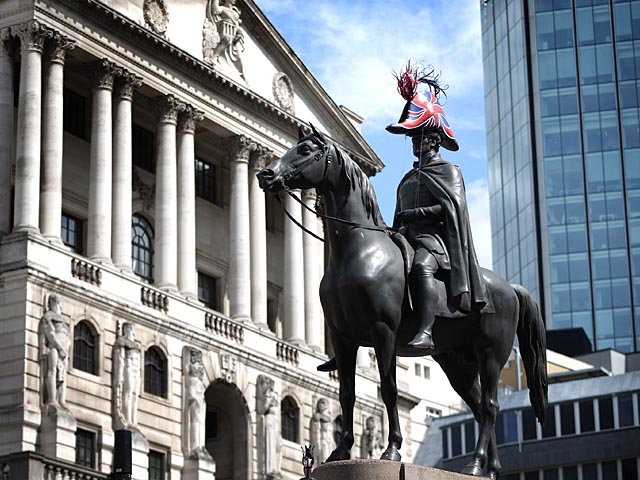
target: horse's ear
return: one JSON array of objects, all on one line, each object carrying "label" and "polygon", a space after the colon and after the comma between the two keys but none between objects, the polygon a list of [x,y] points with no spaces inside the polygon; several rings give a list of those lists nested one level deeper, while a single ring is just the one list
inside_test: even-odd
[{"label": "horse's ear", "polygon": [[307,131],[303,125],[300,125],[298,131],[299,140],[301,140],[308,135],[309,132]]},{"label": "horse's ear", "polygon": [[314,135],[319,138],[322,142],[326,144],[327,142],[327,140],[323,134],[318,130],[315,127],[311,122],[310,125],[312,129]]}]

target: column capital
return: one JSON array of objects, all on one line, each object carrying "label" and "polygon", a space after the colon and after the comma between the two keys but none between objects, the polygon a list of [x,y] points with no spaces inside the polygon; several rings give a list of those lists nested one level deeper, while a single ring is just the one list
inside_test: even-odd
[{"label": "column capital", "polygon": [[204,119],[204,112],[188,104],[185,104],[185,108],[183,112],[179,115],[178,120],[178,132],[194,133],[196,124]]},{"label": "column capital", "polygon": [[0,29],[0,57],[8,56],[13,57],[15,54],[15,49],[16,43],[12,31],[11,27],[7,27]]},{"label": "column capital", "polygon": [[47,60],[54,63],[64,64],[66,52],[75,48],[76,42],[56,31],[52,31],[51,39],[47,41],[46,46]]},{"label": "column capital", "polygon": [[126,70],[122,70],[121,74],[115,82],[114,87],[114,91],[116,98],[131,100],[133,97],[134,90],[138,88],[142,83],[142,78]]},{"label": "column capital", "polygon": [[12,33],[20,39],[21,43],[21,47],[23,51],[34,51],[42,53],[45,40],[53,37],[53,31],[41,23],[36,20],[32,20],[25,23],[12,27]]},{"label": "column capital", "polygon": [[251,154],[255,149],[257,145],[252,139],[244,135],[237,135],[226,140],[226,145],[230,153],[232,162],[237,162],[248,163]]},{"label": "column capital", "polygon": [[158,115],[160,123],[168,123],[177,124],[178,115],[184,111],[186,107],[186,104],[175,97],[174,95],[169,94],[161,97],[156,97],[154,103],[157,116]]},{"label": "column capital", "polygon": [[123,69],[107,59],[102,59],[88,64],[86,66],[87,72],[95,88],[112,90],[115,78],[121,76]]},{"label": "column capital", "polygon": [[263,169],[271,161],[274,156],[274,152],[269,148],[257,143],[255,149],[251,152],[250,157],[249,163],[250,169],[258,171]]}]

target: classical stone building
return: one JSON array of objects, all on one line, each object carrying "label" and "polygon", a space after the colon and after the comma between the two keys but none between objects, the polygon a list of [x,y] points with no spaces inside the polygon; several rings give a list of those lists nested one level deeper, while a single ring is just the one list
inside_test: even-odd
[{"label": "classical stone building", "polygon": [[[314,371],[327,358],[322,314],[317,294],[325,247],[286,220],[279,205],[257,187],[255,172],[296,142],[298,126],[311,121],[347,149],[369,176],[380,170],[383,164],[359,133],[358,116],[335,105],[261,12],[250,0],[4,0],[0,7],[0,468],[5,478],[103,478],[112,470],[115,432],[123,427],[133,432],[133,476],[137,479],[202,479],[256,479],[301,477],[300,444],[309,441],[313,414],[322,436],[340,431],[337,379]],[[358,398],[356,406],[356,453],[368,419],[373,417],[384,433],[385,420],[369,352],[359,355]],[[417,398],[407,393],[407,367],[400,369],[400,410],[406,427]],[[311,231],[322,231],[322,223],[289,198],[283,203]],[[313,192],[302,193],[305,204],[314,205]],[[411,457],[411,435],[403,449]]]}]

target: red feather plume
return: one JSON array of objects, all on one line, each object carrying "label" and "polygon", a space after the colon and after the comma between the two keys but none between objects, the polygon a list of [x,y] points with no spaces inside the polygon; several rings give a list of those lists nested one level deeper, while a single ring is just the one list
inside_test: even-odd
[{"label": "red feather plume", "polygon": [[419,78],[420,69],[412,64],[410,59],[407,64],[399,73],[395,72],[392,72],[397,81],[397,89],[401,96],[407,101],[412,100],[416,93],[419,81],[418,76]]}]

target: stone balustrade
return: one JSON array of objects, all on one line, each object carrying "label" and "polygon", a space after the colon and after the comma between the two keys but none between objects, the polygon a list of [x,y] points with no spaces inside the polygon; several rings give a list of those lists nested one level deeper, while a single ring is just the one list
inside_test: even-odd
[{"label": "stone balustrade", "polygon": [[102,283],[102,270],[97,266],[92,264],[75,258],[71,259],[71,270],[72,276],[81,280],[99,287]]},{"label": "stone balustrade", "polygon": [[205,328],[215,334],[241,344],[244,342],[244,329],[242,326],[231,320],[214,313],[207,312],[205,315]]},{"label": "stone balustrade", "polygon": [[278,341],[276,345],[276,355],[279,360],[298,366],[300,354],[298,349],[290,344]]},{"label": "stone balustrade", "polygon": [[143,305],[147,306],[162,312],[167,313],[168,311],[169,300],[167,296],[159,291],[151,288],[145,287],[141,287],[141,301]]}]

